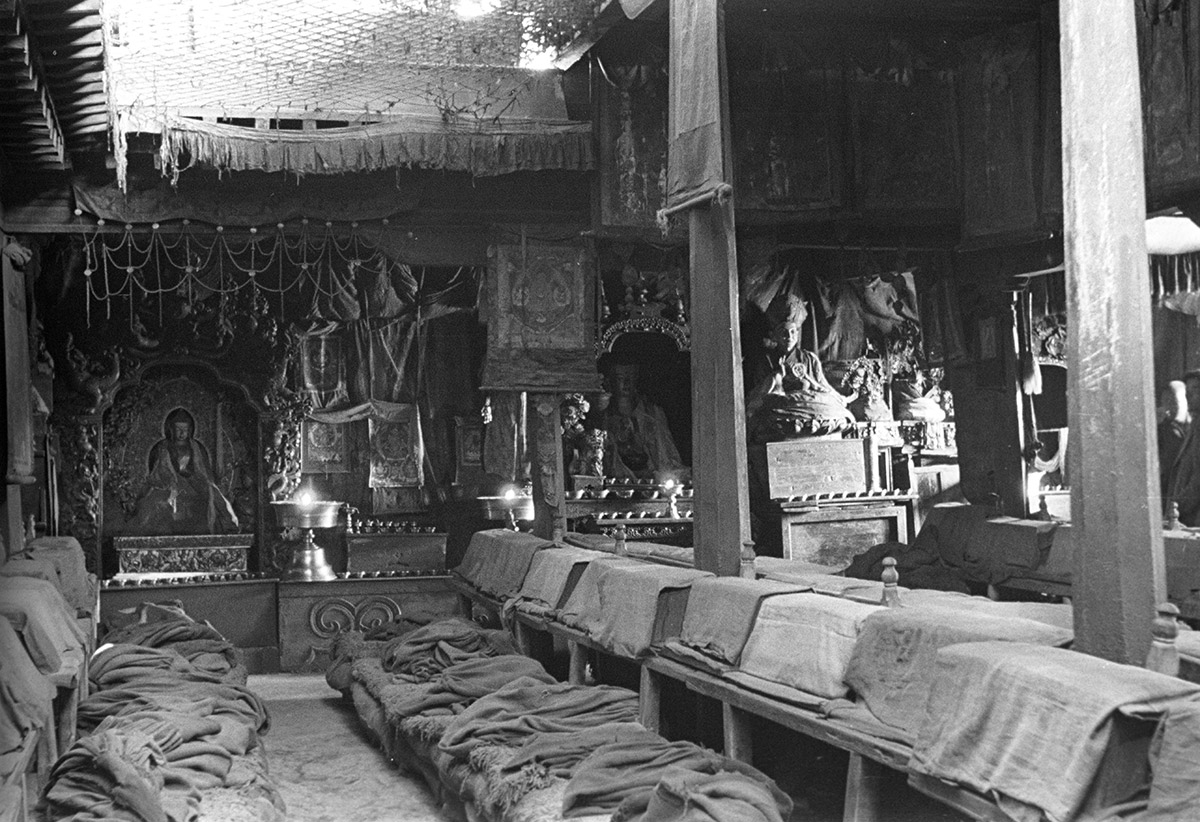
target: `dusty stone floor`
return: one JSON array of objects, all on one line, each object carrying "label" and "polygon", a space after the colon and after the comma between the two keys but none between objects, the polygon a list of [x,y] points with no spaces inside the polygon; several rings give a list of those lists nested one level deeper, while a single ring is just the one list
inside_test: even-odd
[{"label": "dusty stone floor", "polygon": [[289,821],[297,822],[444,822],[425,784],[399,772],[361,729],[353,708],[325,683],[323,675],[251,675],[248,686],[265,700],[271,715],[271,728],[264,738],[270,771],[287,803]]}]

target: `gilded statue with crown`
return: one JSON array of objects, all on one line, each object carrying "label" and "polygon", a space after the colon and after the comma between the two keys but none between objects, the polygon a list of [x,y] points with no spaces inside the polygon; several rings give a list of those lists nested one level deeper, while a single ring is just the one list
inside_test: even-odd
[{"label": "gilded statue with crown", "polygon": [[749,439],[757,443],[841,433],[853,425],[854,417],[848,407],[848,398],[837,392],[826,378],[820,361],[815,353],[804,349],[801,344],[801,331],[808,312],[804,301],[794,295],[781,292],[767,308],[766,315],[771,325],[770,349],[760,378],[748,395],[746,408]]}]

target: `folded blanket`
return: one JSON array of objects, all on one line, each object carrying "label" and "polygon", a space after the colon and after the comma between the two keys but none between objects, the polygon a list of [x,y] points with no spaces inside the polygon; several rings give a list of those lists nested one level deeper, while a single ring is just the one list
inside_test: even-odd
[{"label": "folded blanket", "polygon": [[43,816],[56,819],[68,818],[82,822],[89,820],[127,820],[131,822],[169,822],[159,797],[165,782],[162,771],[166,763],[165,756],[149,736],[132,731],[126,733],[108,730],[81,739],[54,764],[40,805]]},{"label": "folded blanket", "polygon": [[455,572],[479,589],[502,599],[516,596],[529,569],[534,554],[543,549],[554,547],[554,543],[530,534],[502,529],[493,529],[475,533],[472,537],[462,563]]},{"label": "folded blanket", "polygon": [[848,689],[843,679],[864,623],[871,615],[881,611],[881,607],[813,593],[775,595],[764,601],[741,657],[740,671],[828,699],[846,696]]},{"label": "folded blanket", "polygon": [[549,777],[571,778],[580,762],[602,745],[624,741],[629,742],[648,741],[657,743],[661,738],[658,734],[647,730],[638,722],[618,722],[604,724],[576,731],[553,733],[541,733],[528,737],[515,754],[504,763],[501,769],[501,775],[514,774],[524,770],[531,770]]},{"label": "folded blanket", "polygon": [[698,579],[692,584],[680,639],[682,643],[736,667],[764,598],[778,594],[803,592],[806,587],[770,580],[754,580],[735,577]]},{"label": "folded blanket", "polygon": [[11,774],[20,750],[27,736],[41,729],[52,727],[52,705],[55,695],[55,688],[29,657],[19,637],[7,620],[0,619],[0,775]]},{"label": "folded blanket", "polygon": [[925,607],[880,610],[866,620],[846,671],[845,680],[860,696],[871,711],[879,720],[912,735],[918,733],[933,681],[936,655],[939,649],[958,643],[1000,640],[1048,646],[1066,645],[1072,640],[1073,632],[1037,621],[930,605]]},{"label": "folded blanket", "polygon": [[721,771],[713,775],[690,773],[673,773],[664,777],[652,791],[644,791],[624,799],[612,817],[612,822],[786,822],[794,806],[790,798],[758,780],[740,773]]},{"label": "folded blanket", "polygon": [[613,810],[632,797],[650,794],[663,778],[693,778],[700,775],[713,775],[723,771],[737,772],[760,783],[790,811],[790,803],[769,778],[753,767],[736,761],[690,742],[670,742],[653,734],[638,733],[599,747],[579,764],[566,786],[563,802],[563,814],[568,818]]},{"label": "folded blanket", "polygon": [[934,506],[927,513],[916,541],[937,551],[943,562],[953,567],[962,568],[967,562],[967,554],[991,511],[985,506],[979,506],[963,503],[942,503]]},{"label": "folded blanket", "polygon": [[939,650],[931,676],[932,686],[910,765],[917,772],[963,784],[987,795],[996,793],[1022,803],[1005,809],[1017,819],[1033,822],[1043,813],[1054,822],[1073,819],[1086,805],[1091,791],[1112,787],[1096,777],[1104,763],[1105,774],[1132,788],[1147,773],[1146,748],[1138,745],[1123,717],[1155,719],[1180,704],[1200,700],[1200,687],[1181,680],[1067,650],[1015,642],[981,642],[956,645]]},{"label": "folded blanket", "polygon": [[388,721],[394,722],[439,708],[459,708],[495,692],[516,679],[522,678],[548,684],[556,682],[537,661],[521,655],[506,655],[473,659],[451,666],[425,684],[413,684],[395,683],[393,687],[382,687],[376,695],[383,704]]},{"label": "folded blanket", "polygon": [[27,554],[35,559],[48,561],[54,564],[58,570],[59,585],[64,597],[71,607],[76,610],[90,611],[94,608],[96,593],[94,587],[95,578],[87,572],[84,552],[76,537],[64,537],[37,537],[27,542]]},{"label": "folded blanket", "polygon": [[62,589],[57,567],[52,561],[41,559],[33,559],[27,556],[17,555],[10,558],[0,566],[0,576],[26,576],[44,580],[54,585],[61,593]]},{"label": "folded blanket", "polygon": [[[652,646],[670,636],[679,636],[686,611],[687,590],[693,582],[713,576],[708,572],[643,563],[635,566],[604,565],[598,581],[599,610],[592,632],[593,639],[617,655],[632,658],[647,654]],[[672,598],[671,591],[680,591],[680,597]]]},{"label": "folded blanket", "polygon": [[175,677],[181,682],[221,682],[221,676],[198,669],[172,647],[156,648],[127,644],[106,645],[93,656],[89,668],[89,679],[93,690],[98,692],[112,688],[136,688],[138,682],[144,678]]},{"label": "folded blanket", "polygon": [[21,576],[0,578],[0,617],[7,618],[23,639],[30,657],[43,673],[55,673],[61,668],[65,659],[75,656],[82,657],[87,641],[76,620],[75,612],[66,602],[56,585],[43,579]]},{"label": "folded blanket", "polygon": [[608,723],[636,721],[638,714],[638,694],[626,689],[609,686],[589,686],[565,684],[548,685],[531,678],[521,678],[510,683],[495,693],[477,700],[451,723],[439,743],[440,750],[459,759],[465,758],[472,749],[482,744],[521,745],[530,733],[573,732]]},{"label": "folded blanket", "polygon": [[518,595],[521,600],[540,604],[552,610],[561,607],[587,563],[604,556],[599,552],[573,547],[563,547],[536,552]]},{"label": "folded blanket", "polygon": [[109,633],[104,636],[104,642],[115,644],[132,644],[150,647],[160,647],[186,641],[201,640],[227,641],[218,631],[206,623],[193,621],[189,618],[173,615],[173,618],[160,618],[155,621],[135,623]]},{"label": "folded blanket", "polygon": [[244,724],[261,734],[269,729],[269,715],[266,707],[257,694],[242,686],[209,682],[180,683],[176,678],[166,676],[158,678],[147,677],[138,682],[137,689],[116,688],[93,694],[81,701],[77,709],[78,726],[88,732],[109,716],[124,716],[145,711],[172,711],[199,716],[226,714],[236,717]]},{"label": "folded blanket", "polygon": [[508,632],[484,629],[473,623],[457,617],[432,623],[388,642],[381,653],[384,669],[408,677],[413,683],[426,681],[449,666],[475,657],[517,653]]}]

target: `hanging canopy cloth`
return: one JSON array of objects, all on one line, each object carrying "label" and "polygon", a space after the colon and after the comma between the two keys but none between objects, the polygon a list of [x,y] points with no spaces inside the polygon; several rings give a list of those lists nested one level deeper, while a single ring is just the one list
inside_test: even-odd
[{"label": "hanging canopy cloth", "polygon": [[455,122],[434,116],[412,115],[399,121],[316,131],[264,130],[172,117],[163,124],[160,152],[163,170],[177,178],[180,171],[192,164],[208,165],[222,171],[283,171],[302,175],[373,171],[404,167],[464,171],[476,176],[492,176],[521,171],[563,170],[591,171],[595,166],[590,123],[537,120],[478,120]]}]

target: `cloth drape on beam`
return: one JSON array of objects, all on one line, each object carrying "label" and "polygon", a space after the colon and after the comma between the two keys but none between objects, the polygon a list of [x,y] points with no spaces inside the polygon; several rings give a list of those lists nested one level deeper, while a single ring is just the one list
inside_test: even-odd
[{"label": "cloth drape on beam", "polygon": [[670,83],[669,96],[667,205],[675,206],[695,197],[715,192],[719,186],[731,180],[729,142],[723,128],[721,88],[725,73],[724,14],[722,0],[670,0]]},{"label": "cloth drape on beam", "polygon": [[180,171],[192,163],[212,166],[221,171],[287,171],[298,176],[384,170],[399,167],[426,168],[468,172],[479,177],[523,171],[559,170],[586,171],[595,167],[590,123],[524,120],[449,123],[438,117],[411,116],[401,121],[315,131],[267,131],[172,117],[163,127],[160,154],[163,169],[177,178]]}]

